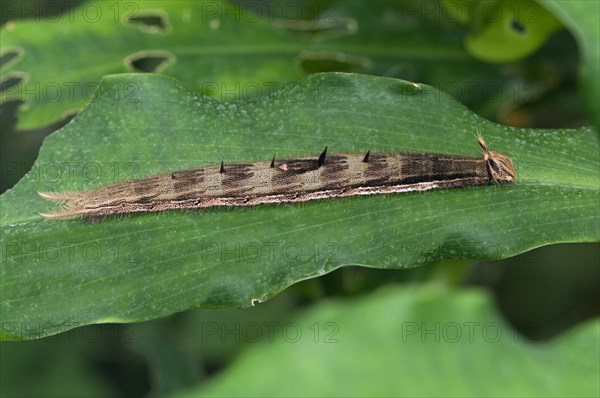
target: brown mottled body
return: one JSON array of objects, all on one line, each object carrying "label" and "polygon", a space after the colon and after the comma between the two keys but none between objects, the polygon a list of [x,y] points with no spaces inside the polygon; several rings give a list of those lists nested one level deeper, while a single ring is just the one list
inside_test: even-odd
[{"label": "brown mottled body", "polygon": [[39,193],[46,199],[66,203],[66,208],[57,212],[41,214],[46,217],[59,219],[83,217],[91,221],[111,215],[142,212],[155,212],[176,209],[197,209],[218,206],[252,206],[260,204],[302,202],[317,199],[429,190],[439,188],[449,188],[488,184],[494,182],[511,182],[514,178],[514,169],[509,158],[499,153],[489,151],[482,138],[478,140],[484,151],[484,156],[480,158],[428,153],[349,154],[327,155],[325,150],[319,158],[299,158],[266,162],[224,164],[178,171],[142,179],[117,183],[89,191],[74,193]]}]

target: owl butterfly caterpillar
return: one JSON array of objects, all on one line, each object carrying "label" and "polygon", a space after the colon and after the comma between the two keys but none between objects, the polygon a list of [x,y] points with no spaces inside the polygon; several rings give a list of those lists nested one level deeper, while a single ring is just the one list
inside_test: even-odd
[{"label": "owl butterfly caterpillar", "polygon": [[329,155],[326,148],[318,157],[298,158],[258,162],[225,164],[182,170],[141,179],[116,183],[88,191],[63,193],[37,192],[48,200],[62,203],[64,208],[55,212],[39,214],[50,219],[84,218],[91,222],[113,215],[143,212],[157,212],[175,209],[198,209],[219,206],[252,206],[262,204],[303,202],[311,200],[366,195],[408,192],[512,182],[515,178],[515,171],[510,158],[498,152],[490,151],[482,137],[476,137],[484,155],[478,158],[432,153],[391,153],[339,154]]}]

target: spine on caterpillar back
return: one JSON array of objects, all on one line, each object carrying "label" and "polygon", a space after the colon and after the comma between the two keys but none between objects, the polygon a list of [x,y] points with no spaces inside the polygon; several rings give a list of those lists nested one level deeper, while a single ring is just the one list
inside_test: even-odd
[{"label": "spine on caterpillar back", "polygon": [[142,179],[117,183],[85,192],[57,194],[53,193],[40,193],[44,198],[64,203],[66,208],[53,213],[43,213],[44,217],[60,219],[82,217],[91,221],[112,215],[142,212],[156,212],[174,209],[194,209],[218,206],[249,206],[272,203],[289,203],[328,198],[419,191],[441,188],[451,188],[513,181],[515,175],[511,160],[503,154],[489,151],[483,139],[479,137],[479,142],[484,151],[484,156],[480,158],[428,153],[348,154],[327,155],[327,148],[317,157],[274,160],[270,162],[232,163],[178,171]]}]

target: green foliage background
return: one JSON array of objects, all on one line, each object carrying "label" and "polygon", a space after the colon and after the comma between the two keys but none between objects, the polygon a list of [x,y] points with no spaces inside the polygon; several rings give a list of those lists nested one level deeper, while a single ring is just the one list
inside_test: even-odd
[{"label": "green foliage background", "polygon": [[[599,241],[600,231],[598,204],[600,152],[598,136],[598,3],[582,1],[501,1],[473,3],[460,1],[280,2],[273,8],[216,1],[85,3],[61,13],[30,1],[6,3],[0,53],[2,146],[1,238],[0,313],[3,340],[40,339],[32,343],[0,343],[1,396],[261,395],[594,396],[600,395],[598,315],[599,254],[596,243],[539,247],[555,243]],[[478,156],[473,133],[480,130],[493,148],[514,158],[520,177],[516,185],[312,203],[299,206],[268,206],[249,210],[221,209],[200,214],[180,212],[115,219],[90,226],[80,221],[47,222],[35,214],[52,206],[35,194],[35,190],[80,190],[119,180],[205,164],[317,153],[327,144],[334,152],[374,150],[428,151]],[[300,248],[300,256],[284,251],[265,259],[242,248],[271,246]],[[501,10],[500,18],[489,18],[489,9]],[[59,179],[47,174],[59,164]],[[34,377],[37,383],[19,383],[24,377]],[[290,18],[290,6],[302,16]],[[94,9],[104,16],[93,20]]]}]

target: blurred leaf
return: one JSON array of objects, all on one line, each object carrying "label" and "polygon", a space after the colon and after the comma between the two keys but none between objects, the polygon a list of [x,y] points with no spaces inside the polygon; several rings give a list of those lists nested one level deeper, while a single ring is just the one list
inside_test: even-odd
[{"label": "blurred leaf", "polygon": [[249,348],[232,366],[207,385],[178,393],[176,397],[197,396],[403,396],[486,397],[597,396],[600,392],[597,376],[600,372],[600,360],[597,354],[600,349],[600,321],[590,322],[553,341],[544,343],[530,343],[499,318],[489,298],[479,291],[454,292],[420,287],[421,288],[385,290],[373,295],[350,301],[333,301],[324,303],[276,330],[274,342],[258,344]]},{"label": "blurred leaf", "polygon": [[[344,265],[359,264],[381,268],[407,268],[442,259],[505,258],[548,243],[600,240],[600,227],[597,203],[599,184],[599,145],[597,132],[591,129],[565,130],[518,130],[487,122],[441,92],[426,86],[388,78],[333,73],[314,75],[259,101],[222,102],[195,94],[176,81],[158,74],[106,76],[95,100],[63,128],[46,139],[35,167],[12,189],[0,196],[1,249],[1,317],[5,339],[28,339],[60,332],[83,324],[109,322],[130,322],[154,318],[192,308],[229,308],[250,306],[253,300],[265,300],[299,280],[316,277]],[[319,201],[296,205],[259,206],[247,209],[211,209],[201,212],[172,212],[116,218],[92,225],[80,220],[49,221],[36,214],[53,207],[35,192],[83,190],[113,182],[191,167],[233,161],[250,161],[319,154],[327,144],[331,152],[371,151],[436,152],[481,156],[474,135],[479,130],[493,149],[510,155],[518,166],[518,184]]]},{"label": "blurred leaf", "polygon": [[475,2],[468,0],[457,2],[448,0],[444,2],[451,11],[460,5],[459,12],[463,21],[467,16],[472,27],[472,31],[466,39],[466,47],[470,54],[477,58],[490,62],[503,63],[518,61],[528,56],[541,47],[552,33],[561,28],[560,22],[544,8],[534,1],[512,0],[486,1]]},{"label": "blurred leaf", "polygon": [[132,348],[146,357],[150,369],[149,376],[152,387],[147,395],[153,397],[160,397],[165,396],[165,392],[170,392],[198,382],[202,379],[203,373],[199,366],[201,362],[201,351],[190,349],[189,342],[179,338],[179,327],[171,325],[175,322],[170,318],[163,323],[156,322],[140,324],[135,330],[136,339]]},{"label": "blurred leaf", "polygon": [[58,15],[68,12],[81,3],[83,0],[78,0],[58,1],[50,3],[45,0],[3,0],[2,11],[0,15],[0,25],[4,24],[11,21],[28,19],[38,21],[45,19],[56,19]]},{"label": "blurred leaf", "polygon": [[548,339],[583,321],[600,315],[600,308],[598,304],[598,281],[600,281],[600,245],[596,243],[570,243],[545,246],[514,257],[492,263],[488,262],[479,262],[475,268],[471,270],[470,282],[484,285],[496,291],[496,302],[501,311],[511,322],[516,327],[528,336],[538,339]]},{"label": "blurred leaf", "polygon": [[[123,325],[95,325],[84,327],[40,340],[27,342],[0,342],[0,397],[66,397],[64,398],[139,396],[146,387],[144,377],[145,369],[142,362],[130,357],[123,357],[121,344],[128,344],[134,336],[126,331]],[[23,382],[24,377],[31,377],[36,382]],[[109,377],[114,371],[118,376]]]},{"label": "blurred leaf", "polygon": [[[24,103],[19,122],[20,129],[44,125],[76,111],[90,101],[101,77],[106,74],[122,72],[160,72],[176,78],[194,90],[226,100],[264,96],[307,73],[330,71],[362,72],[424,82],[437,86],[453,95],[468,106],[478,104],[490,89],[498,89],[498,80],[507,79],[496,67],[474,60],[462,47],[463,28],[446,22],[440,13],[430,21],[420,16],[422,10],[441,9],[437,1],[416,2],[379,1],[375,2],[349,1],[321,3],[305,15],[297,3],[282,0],[266,1],[266,9],[259,8],[260,2],[246,3],[248,10],[220,0],[183,0],[179,1],[125,2],[88,2],[62,16],[8,24],[2,31],[1,56],[12,59],[2,65],[1,80],[13,85],[0,93],[1,101],[21,99]],[[300,18],[312,15],[308,21]]]},{"label": "blurred leaf", "polygon": [[581,0],[539,0],[541,4],[552,11],[569,29],[573,34],[578,42],[581,55],[581,89],[585,96],[588,108],[596,127],[600,126],[600,24],[598,20],[600,13],[600,2]]},{"label": "blurred leaf", "polygon": [[147,395],[163,397],[173,392],[199,384],[199,380],[204,381],[229,364],[251,343],[273,340],[273,336],[269,334],[269,325],[280,327],[286,320],[294,314],[296,304],[291,298],[288,289],[276,298],[256,307],[237,310],[196,310],[165,318],[127,326],[134,328],[135,344],[130,346],[134,351],[143,354],[147,359],[150,369],[151,389]]}]

